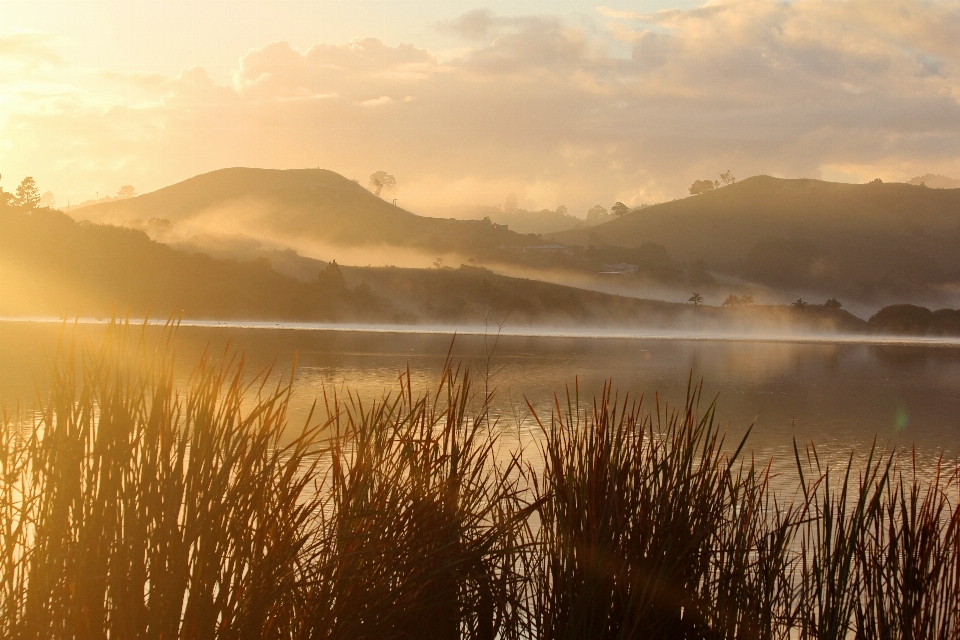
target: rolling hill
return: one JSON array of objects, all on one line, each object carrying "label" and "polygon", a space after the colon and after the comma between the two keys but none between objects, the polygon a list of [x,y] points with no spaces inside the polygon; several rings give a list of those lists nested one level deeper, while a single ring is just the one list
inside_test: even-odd
[{"label": "rolling hill", "polygon": [[700,195],[647,207],[594,227],[553,234],[552,239],[569,244],[605,244],[630,247],[652,242],[664,246],[671,258],[687,262],[704,260],[712,271],[780,289],[823,292],[876,302],[897,299],[932,299],[949,297],[960,284],[960,189],[933,189],[922,186],[897,183],[848,184],[758,176]]},{"label": "rolling hill", "polygon": [[629,327],[665,330],[737,328],[741,330],[861,330],[866,324],[842,310],[824,309],[798,313],[788,307],[731,309],[688,305],[618,296],[561,285],[499,275],[478,267],[422,269],[323,266],[309,282],[277,272],[267,257],[249,261],[214,258],[201,253],[188,253],[152,240],[143,231],[103,224],[75,221],[63,212],[44,208],[25,210],[0,203],[0,317],[45,316],[71,317],[75,315],[108,317],[115,313],[163,317],[182,314],[184,318],[407,323],[423,322],[476,325],[508,319],[512,328],[518,325],[591,327],[611,329]]},{"label": "rolling hill", "polygon": [[492,253],[502,246],[527,246],[540,241],[479,220],[465,221],[418,216],[379,198],[357,183],[331,171],[319,169],[277,170],[245,168],[228,168],[207,173],[138,197],[96,204],[77,211],[78,216],[92,221],[119,224],[140,224],[151,219],[167,219],[175,225],[189,225],[195,230],[246,235],[294,246],[312,240],[327,246],[362,247],[396,247],[430,252],[458,252],[473,257]]},{"label": "rolling hill", "polygon": [[23,210],[0,204],[0,316],[50,315],[70,318],[77,314],[108,317],[114,312],[161,317],[183,313],[186,317],[200,319],[242,319],[331,320],[382,317],[387,303],[364,291],[355,292],[323,282],[319,277],[309,283],[278,273],[267,259],[244,261],[213,258],[201,253],[185,253],[154,241],[141,231],[109,225],[77,222],[64,213],[48,209]]}]

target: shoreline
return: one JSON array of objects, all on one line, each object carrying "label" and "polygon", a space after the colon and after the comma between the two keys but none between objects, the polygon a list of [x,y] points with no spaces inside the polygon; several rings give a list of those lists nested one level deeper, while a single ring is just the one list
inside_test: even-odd
[{"label": "shoreline", "polygon": [[[595,329],[577,329],[541,327],[491,328],[478,325],[422,325],[363,323],[339,323],[244,320],[212,320],[188,319],[176,322],[180,327],[267,330],[445,335],[498,335],[502,337],[526,337],[588,339],[653,340],[701,342],[730,342],[844,345],[909,346],[949,348],[960,348],[960,336],[927,336],[835,334],[695,333],[615,329],[606,331]],[[62,324],[107,325],[112,320],[89,317],[67,319],[48,316],[0,316],[0,324]],[[130,325],[164,326],[171,321],[146,318],[130,318]]]}]

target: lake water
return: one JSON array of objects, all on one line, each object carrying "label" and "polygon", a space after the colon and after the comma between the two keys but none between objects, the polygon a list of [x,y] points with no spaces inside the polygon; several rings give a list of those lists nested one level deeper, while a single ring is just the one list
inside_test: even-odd
[{"label": "lake water", "polygon": [[[644,395],[651,410],[654,391],[664,403],[683,403],[689,377],[703,381],[705,399],[717,398],[717,417],[734,439],[755,423],[749,446],[759,460],[773,459],[778,467],[793,464],[793,438],[802,444],[813,440],[821,454],[836,460],[869,448],[875,438],[883,446],[915,446],[922,465],[930,466],[939,455],[954,460],[960,453],[960,347],[957,343],[903,340],[868,343],[855,341],[726,339],[711,340],[664,336],[600,337],[546,335],[496,335],[435,333],[282,327],[272,325],[208,326],[181,326],[176,339],[183,380],[204,348],[218,354],[231,350],[243,351],[252,370],[273,365],[277,373],[289,374],[297,358],[292,420],[301,421],[322,390],[343,392],[349,388],[367,401],[396,390],[399,375],[409,367],[415,388],[434,389],[452,343],[452,358],[470,367],[482,387],[484,370],[491,369],[490,384],[498,389],[494,406],[505,441],[522,446],[532,444],[540,433],[526,406],[528,401],[541,416],[549,417],[554,395],[579,383],[581,401],[587,401],[609,381],[623,394]],[[0,400],[10,406],[18,399],[28,404],[43,387],[43,353],[52,351],[60,327],[55,323],[0,322]],[[79,334],[95,341],[103,334],[103,325],[80,325]]]}]

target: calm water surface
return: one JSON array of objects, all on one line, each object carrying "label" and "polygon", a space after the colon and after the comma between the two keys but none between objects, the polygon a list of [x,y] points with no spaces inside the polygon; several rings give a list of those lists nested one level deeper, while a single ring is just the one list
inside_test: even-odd
[{"label": "calm water surface", "polygon": [[[587,402],[610,381],[620,394],[645,395],[644,403],[652,409],[655,391],[664,403],[683,403],[689,377],[703,381],[706,400],[718,399],[717,418],[734,439],[755,423],[750,441],[753,454],[762,461],[773,459],[777,467],[793,462],[793,438],[802,443],[814,441],[823,456],[835,459],[868,449],[875,438],[881,445],[915,447],[921,464],[928,466],[941,454],[953,460],[960,452],[960,347],[923,344],[794,343],[784,342],[687,340],[658,338],[608,338],[458,335],[452,345],[453,359],[471,368],[481,389],[485,370],[491,370],[490,385],[497,388],[495,409],[505,441],[529,446],[540,433],[527,407],[528,401],[542,417],[549,417],[554,395],[579,384],[581,401]],[[275,371],[289,376],[296,358],[293,420],[304,420],[314,399],[324,392],[352,390],[366,402],[397,390],[398,375],[409,367],[415,388],[434,389],[452,341],[451,335],[220,327],[181,327],[176,338],[183,380],[205,348],[218,355],[230,350],[243,351],[251,370],[273,366]],[[57,325],[0,321],[0,400],[11,407],[18,399],[27,405],[44,386],[44,355],[56,345]],[[80,326],[80,335],[95,342],[104,332],[103,326]]]}]

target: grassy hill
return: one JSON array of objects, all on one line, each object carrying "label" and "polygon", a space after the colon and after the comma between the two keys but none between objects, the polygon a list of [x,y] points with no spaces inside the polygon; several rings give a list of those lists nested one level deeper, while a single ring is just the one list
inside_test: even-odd
[{"label": "grassy hill", "polygon": [[[160,317],[181,313],[188,318],[225,319],[262,319],[308,321],[421,322],[477,325],[506,319],[510,325],[544,325],[604,328],[786,330],[859,330],[864,323],[843,311],[795,313],[788,308],[729,309],[688,305],[624,297],[531,280],[497,275],[483,268],[462,266],[458,269],[342,268],[330,263],[319,270],[309,282],[277,272],[267,257],[249,261],[213,258],[205,254],[180,251],[150,239],[143,231],[103,224],[79,222],[60,212],[48,209],[23,210],[0,203],[0,316],[48,315],[109,317],[113,312]],[[286,261],[297,260],[295,255],[282,257]]]},{"label": "grassy hill", "polygon": [[373,294],[386,299],[405,317],[451,324],[483,324],[486,318],[492,327],[505,319],[510,327],[525,325],[628,330],[770,333],[839,332],[856,332],[866,330],[868,323],[844,310],[815,305],[800,309],[784,305],[775,306],[755,305],[732,307],[700,306],[614,295],[533,280],[498,275],[482,268],[461,265],[459,269],[406,269],[394,267],[356,267],[343,269],[347,283],[370,289]]},{"label": "grassy hill", "polygon": [[524,246],[540,242],[479,220],[462,221],[418,216],[379,198],[357,183],[331,171],[319,169],[280,170],[229,168],[206,173],[141,196],[89,206],[78,212],[79,217],[120,224],[153,219],[168,219],[175,224],[191,223],[205,228],[281,240],[315,240],[331,245],[352,246],[390,246],[418,249],[431,252],[460,252],[477,256],[495,252],[502,245]]},{"label": "grassy hill", "polygon": [[564,243],[633,246],[653,242],[664,246],[671,258],[684,261],[705,260],[711,269],[777,288],[817,290],[869,300],[937,294],[960,282],[960,189],[935,189],[900,183],[839,184],[815,180],[790,180],[759,176],[703,194],[632,211],[620,218],[591,228],[554,234],[553,238]]},{"label": "grassy hill", "polygon": [[188,318],[247,319],[328,320],[383,317],[386,303],[364,291],[356,292],[318,282],[306,282],[278,273],[267,259],[244,261],[213,258],[204,254],[190,254],[153,241],[142,231],[102,224],[78,223],[59,211],[44,209],[25,211],[0,204],[0,315],[109,316],[113,312],[164,317],[183,312]]}]

